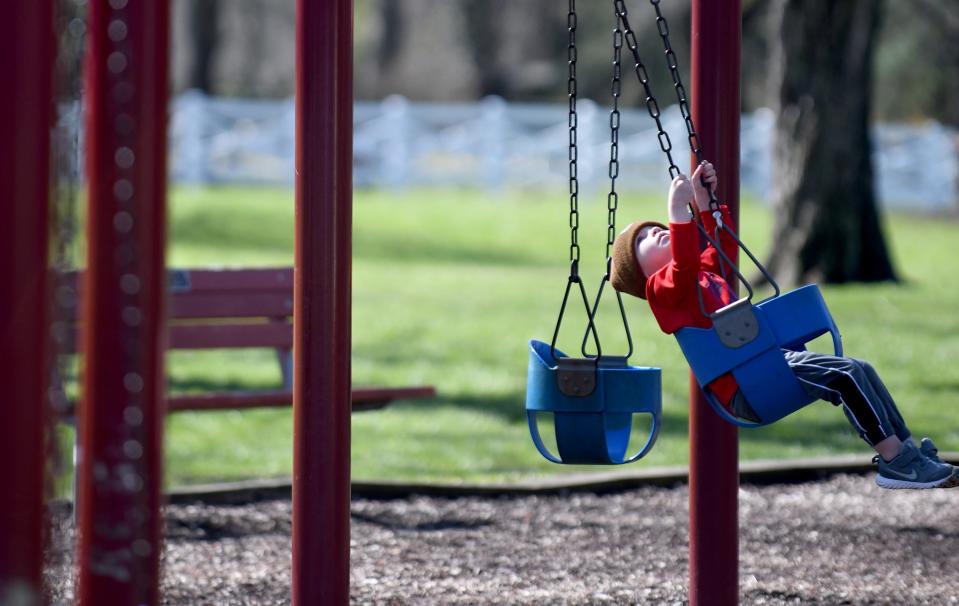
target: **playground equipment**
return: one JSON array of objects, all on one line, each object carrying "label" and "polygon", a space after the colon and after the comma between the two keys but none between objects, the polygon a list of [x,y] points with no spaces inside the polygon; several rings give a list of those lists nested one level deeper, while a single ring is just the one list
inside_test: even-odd
[{"label": "playground equipment", "polygon": [[166,199],[166,150],[169,7],[166,2],[142,3],[114,0],[89,3],[87,25],[86,99],[87,217],[87,266],[84,289],[83,398],[79,419],[76,515],[79,537],[77,591],[79,604],[157,603],[162,520],[160,515],[163,411],[163,306]]},{"label": "playground equipment", "polygon": [[[535,445],[543,456],[554,463],[577,464],[620,464],[634,462],[647,454],[655,442],[661,421],[661,369],[628,366],[623,358],[600,356],[592,358],[570,358],[548,344],[533,340],[530,345],[526,408],[531,435]],[[632,456],[627,451],[635,414],[648,414],[652,420],[646,443]],[[552,413],[558,454],[554,455],[542,441],[537,415],[543,412]]]},{"label": "playground equipment", "polygon": [[[95,405],[85,406],[80,500],[79,601],[84,604],[158,603],[160,414],[159,399],[163,229],[163,163],[169,10],[168,2],[137,3],[126,0],[90,0],[90,40],[88,147],[91,238],[91,282],[86,307],[91,336],[83,347],[90,365],[86,394]],[[297,81],[295,351],[294,377],[293,604],[346,604],[349,600],[349,355],[350,177],[352,6],[351,0],[297,0]],[[12,406],[1,406],[0,443],[6,460],[19,462],[6,480],[12,497],[0,502],[0,593],[38,602],[42,576],[43,405],[47,367],[43,350],[46,337],[44,271],[49,126],[51,122],[52,0],[15,3],[4,40],[4,84],[18,94],[4,96],[5,154],[3,192],[3,266],[22,270],[12,278],[11,312],[1,315],[12,330],[2,343],[0,371],[14,390]],[[690,604],[734,603],[738,600],[736,427],[719,419],[702,399],[692,399],[690,414]],[[706,142],[702,155],[725,159],[720,168],[720,196],[731,203],[735,218],[738,183],[740,4],[738,0],[692,0],[692,109]],[[620,0],[616,8],[625,26],[625,8]]]},{"label": "playground equipment", "polygon": [[[618,148],[620,115],[622,31],[617,27],[614,33],[613,77],[611,86],[612,108],[610,116],[610,156],[609,165],[610,191],[607,197],[608,218],[606,248],[606,269],[591,307],[579,272],[580,248],[578,241],[579,221],[577,163],[577,49],[576,42],[577,20],[575,0],[570,0],[567,16],[568,38],[569,159],[570,272],[551,342],[530,340],[526,403],[527,418],[532,439],[539,452],[551,462],[573,464],[621,464],[633,462],[646,455],[655,443],[661,420],[661,372],[660,368],[631,366],[626,363],[633,352],[633,343],[621,294],[614,290],[629,349],[624,357],[603,354],[595,322],[605,285],[609,282],[611,273],[611,252],[616,233],[616,213],[618,206],[616,183],[619,171]],[[555,348],[573,284],[577,284],[587,315],[587,325],[581,346],[582,358],[572,358]],[[645,444],[634,455],[626,455],[635,414],[650,415],[650,429]],[[541,439],[538,417],[545,414],[552,416],[558,455],[552,454]],[[587,354],[587,342],[591,334],[596,348],[596,355]]]},{"label": "playground equipment", "polygon": [[[707,187],[710,197],[709,206],[716,223],[715,238],[711,237],[699,220],[696,224],[701,234],[718,253],[724,280],[728,278],[726,268],[730,269],[747,290],[746,296],[714,312],[705,310],[701,291],[696,289],[700,311],[711,322],[712,328],[705,329],[689,327],[678,330],[675,336],[708,403],[721,418],[739,427],[759,427],[775,422],[815,401],[807,395],[786,363],[783,350],[802,350],[808,342],[826,333],[831,333],[835,355],[842,356],[841,337],[817,286],[811,285],[783,294],[775,280],[730,227],[723,222],[719,202],[711,188]],[[660,146],[668,162],[670,178],[682,173],[673,160],[671,142],[660,121],[658,104],[650,86],[646,69],[640,57],[624,0],[615,0],[614,6],[628,46],[636,62],[636,74],[644,89],[647,109],[657,128]],[[659,0],[650,0],[656,12],[656,21],[680,110],[684,118],[690,150],[697,163],[702,163],[704,156],[689,107],[676,56],[669,38],[669,26],[662,13]],[[744,251],[774,289],[774,294],[760,303],[752,304],[754,290],[735,262],[726,255],[720,241],[720,233],[724,233]],[[733,374],[744,396],[759,417],[759,421],[743,420],[730,413],[706,386],[726,374]]]},{"label": "playground equipment", "polygon": [[[752,305],[751,295],[708,315],[714,324],[710,329],[689,327],[678,330],[675,336],[709,404],[718,415],[728,422],[741,427],[759,427],[775,422],[815,401],[803,389],[785,360],[782,349],[803,350],[806,343],[826,333],[831,333],[835,355],[842,356],[842,346],[840,334],[816,285],[808,285],[781,295],[776,285],[776,295]],[[748,421],[732,415],[706,387],[717,378],[732,373],[741,391],[759,417],[759,421]]]},{"label": "playground equipment", "polygon": [[[83,306],[84,400],[81,405],[77,508],[77,600],[84,605],[158,604],[161,536],[162,385],[166,155],[169,1],[90,0],[87,5],[86,130],[88,253]],[[350,335],[349,300],[352,94],[351,75],[352,4],[349,0],[299,1],[297,5],[296,267],[294,288],[294,455],[293,604],[347,604],[349,585],[349,505]],[[0,408],[0,453],[15,464],[7,478],[8,496],[0,504],[0,602],[33,606],[42,603],[45,459],[49,430],[50,329],[46,304],[54,293],[47,274],[50,139],[54,113],[53,91],[55,51],[54,0],[15,3],[2,44],[4,89],[17,92],[2,96],[3,150],[0,263],[9,270],[10,296],[3,296],[0,370],[10,398]],[[71,299],[77,291],[64,288],[56,297]]]},{"label": "playground equipment", "polygon": [[[705,156],[724,159],[719,168],[720,193],[729,203],[735,221],[738,210],[741,13],[740,0],[692,0],[692,68],[693,96],[690,110],[678,68],[678,60],[669,40],[669,27],[662,13],[659,0],[649,0],[656,14],[656,24],[663,43],[664,54],[686,126],[690,148],[697,164]],[[709,404],[697,383],[692,383],[690,402],[690,513],[689,604],[730,604],[738,602],[738,521],[737,517],[738,469],[738,439],[735,425],[722,421],[720,416],[704,412]],[[668,161],[670,177],[675,177],[682,172],[673,160],[671,140],[661,124],[659,107],[651,89],[646,68],[639,55],[636,37],[630,25],[624,0],[612,0],[618,23],[614,38],[614,52],[624,40],[634,58],[634,70],[646,96],[646,107],[657,128],[659,144]],[[704,150],[698,133],[705,134],[705,138],[713,147]],[[591,309],[587,334],[596,333]],[[570,73],[574,75],[575,51],[570,51]],[[575,30],[575,16],[569,22],[571,41]],[[693,127],[693,114],[701,123],[699,133]],[[711,202],[718,211],[717,196],[710,190]],[[574,139],[574,119],[571,115],[571,144]],[[571,110],[576,89],[570,85]],[[575,14],[575,3],[569,0],[570,14]],[[577,226],[575,215],[571,214],[571,227]],[[614,104],[617,89],[614,77]],[[571,179],[571,194],[575,192]]]},{"label": "playground equipment", "polygon": [[[576,176],[576,11],[572,0],[568,12],[570,219],[571,233],[570,274],[549,351],[541,341],[531,341],[526,406],[531,437],[538,451],[551,462],[618,464],[632,462],[644,456],[655,442],[661,415],[659,369],[627,366],[626,361],[632,352],[632,342],[620,293],[616,293],[630,349],[624,358],[603,357],[594,322],[604,287],[609,280],[618,196],[615,187],[618,170],[619,99],[621,88],[621,54],[624,41],[635,59],[635,73],[645,92],[647,111],[657,127],[659,145],[667,159],[670,178],[682,172],[672,159],[672,142],[661,121],[659,106],[650,84],[624,0],[613,1],[617,22],[614,28],[610,168],[611,191],[608,196],[607,270],[591,309],[578,273],[578,186]],[[719,253],[721,267],[732,269],[749,294],[716,312],[707,312],[698,289],[700,312],[711,321],[711,329],[683,328],[675,334],[708,403],[722,419],[741,427],[759,427],[776,421],[815,401],[806,394],[785,361],[783,349],[804,349],[806,343],[827,332],[832,334],[836,356],[842,354],[841,337],[818,289],[814,284],[784,295],[768,272],[721,217],[720,204],[710,187],[710,207],[717,224],[716,239],[711,238],[700,221],[696,222],[701,234]],[[657,24],[692,155],[701,163],[704,158],[669,35],[669,27],[658,0],[652,0]],[[583,343],[583,358],[571,358],[556,350],[556,343],[572,284],[578,284],[589,316]],[[750,257],[776,291],[774,295],[754,306],[752,286],[723,251],[718,238],[722,230]],[[760,417],[758,421],[740,419],[729,412],[706,386],[727,373],[734,376],[745,398]],[[634,456],[625,455],[634,413],[646,413],[652,417],[652,428],[645,446]],[[552,412],[559,456],[553,455],[542,443],[537,416]],[[592,358],[586,354],[586,342],[591,333],[598,353]]]},{"label": "playground equipment", "polygon": [[[749,385],[748,389],[761,408],[762,425],[802,407],[806,400],[791,390],[791,402],[783,405],[769,392],[772,381],[762,373],[771,369],[781,374],[784,364],[780,347],[799,348],[816,335],[831,332],[837,354],[842,351],[838,333],[816,287],[807,287],[781,296],[777,285],[775,297],[751,308],[752,290],[737,269],[736,262],[724,256],[727,265],[735,271],[750,292],[748,297],[720,311],[720,316],[711,318],[719,331],[705,336],[691,328],[678,337],[694,371],[703,371],[693,376],[690,406],[690,503],[689,604],[730,604],[738,602],[737,437],[735,419],[706,412],[707,406],[721,413],[714,398],[710,401],[700,386],[709,384],[709,372],[733,371],[736,378]],[[661,11],[660,0],[650,0],[679,106],[686,123],[689,146],[696,165],[705,157],[719,158],[719,194],[727,201],[735,224],[738,211],[741,8],[739,0],[716,2],[692,0],[692,80],[694,93],[690,110],[669,36],[669,27]],[[660,146],[668,161],[671,178],[681,173],[672,158],[670,140],[660,124],[659,111],[631,30],[624,0],[614,0],[616,13],[635,61],[635,72],[645,90],[647,108],[658,129]],[[716,360],[745,345],[758,359],[755,363],[724,367],[701,368],[701,359]],[[722,224],[718,201],[709,187],[710,205],[719,226],[766,272],[736,236],[736,227]],[[719,344],[693,342],[715,336]],[[700,132],[694,129],[693,114],[698,118]],[[711,239],[701,224],[697,223],[704,238]],[[709,148],[700,141],[700,133],[713,147]],[[722,254],[720,243],[712,241],[713,246]],[[700,345],[711,345],[711,349],[699,350]],[[776,336],[770,345],[769,332]],[[764,349],[758,344],[765,340],[767,344]]]},{"label": "playground equipment", "polygon": [[39,302],[48,301],[49,290],[42,276],[46,275],[48,223],[50,140],[46,135],[53,126],[53,81],[51,71],[55,54],[52,2],[19,2],[8,5],[10,21],[0,37],[0,78],[5,94],[0,95],[0,122],[5,142],[0,147],[0,264],[4,273],[4,293],[0,300],[0,377],[5,391],[0,410],[0,458],[12,463],[4,478],[4,496],[0,504],[0,603],[27,603],[38,598],[42,581],[43,547],[45,439],[48,422],[46,395],[47,308]]}]

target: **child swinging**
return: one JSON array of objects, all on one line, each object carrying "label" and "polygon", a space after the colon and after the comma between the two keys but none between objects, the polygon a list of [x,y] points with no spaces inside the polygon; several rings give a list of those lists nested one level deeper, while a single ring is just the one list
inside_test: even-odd
[{"label": "child swinging", "polygon": [[[617,291],[646,299],[662,331],[670,335],[683,327],[709,328],[712,321],[701,313],[699,295],[708,313],[735,302],[734,292],[722,275],[720,253],[712,244],[700,253],[698,229],[689,208],[697,208],[704,227],[709,233],[716,228],[716,220],[709,211],[710,196],[717,183],[716,171],[709,162],[701,162],[690,179],[681,174],[672,180],[668,197],[668,226],[655,221],[636,222],[626,227],[616,238],[613,251],[611,284]],[[878,467],[877,484],[884,488],[926,489],[959,486],[959,471],[939,458],[933,441],[924,437],[917,446],[894,401],[873,367],[866,361],[814,352],[783,350],[787,363],[808,395],[841,406],[857,433],[878,453],[874,460]],[[730,373],[720,377],[705,387],[736,416],[749,420],[759,420]],[[720,230],[720,245],[728,258],[735,256],[737,242],[724,230]],[[728,226],[733,224],[727,206],[721,205],[721,220]]]}]

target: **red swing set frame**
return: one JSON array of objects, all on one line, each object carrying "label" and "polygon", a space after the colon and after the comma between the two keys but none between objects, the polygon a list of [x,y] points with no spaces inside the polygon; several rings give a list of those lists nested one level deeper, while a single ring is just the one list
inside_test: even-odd
[{"label": "red swing set frame", "polygon": [[[87,324],[93,336],[86,340],[86,392],[97,396],[84,404],[80,491],[79,603],[100,606],[159,602],[162,314],[169,1],[91,0],[88,133],[91,257]],[[352,0],[297,0],[296,53],[296,200],[293,545],[293,604],[345,604],[349,603],[350,451],[350,367],[350,290],[352,119]],[[0,96],[0,124],[5,135],[0,164],[0,264],[7,273],[0,302],[0,381],[7,395],[0,409],[0,460],[7,462],[6,495],[0,504],[0,600],[15,593],[40,602],[43,563],[45,444],[49,432],[47,393],[50,364],[47,262],[50,147],[49,134],[53,125],[54,1],[12,2],[0,45],[5,95]],[[732,604],[738,601],[738,433],[710,410],[691,377],[690,428],[690,517],[689,598],[691,604]],[[728,201],[738,225],[741,0],[692,0],[692,109],[707,158],[719,158],[719,198]],[[117,228],[117,202],[122,202],[134,220],[134,238]],[[126,535],[104,533],[104,524],[125,523]],[[124,308],[136,306],[138,321],[122,322]],[[121,114],[131,118],[137,132],[126,130]],[[117,256],[135,264],[124,270]],[[117,19],[131,35],[121,37]]]}]

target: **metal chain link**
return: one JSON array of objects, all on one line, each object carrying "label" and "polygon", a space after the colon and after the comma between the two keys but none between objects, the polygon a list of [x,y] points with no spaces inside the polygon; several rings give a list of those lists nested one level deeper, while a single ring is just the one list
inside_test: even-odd
[{"label": "metal chain link", "polygon": [[613,73],[611,85],[612,109],[610,115],[610,156],[608,172],[610,180],[610,191],[607,197],[608,220],[606,250],[607,266],[607,277],[608,275],[612,248],[615,240],[616,214],[618,207],[618,194],[616,190],[616,180],[619,174],[619,162],[618,155],[619,131],[621,115],[619,109],[619,101],[621,94],[621,64],[623,40],[623,33],[617,18],[613,34]]},{"label": "metal chain link", "polygon": [[[614,20],[611,92],[612,106],[609,119],[610,129],[610,157],[608,171],[610,182],[610,189],[607,199],[607,212],[606,268],[590,312],[590,317],[595,322],[605,285],[611,280],[612,260],[612,249],[616,236],[616,215],[619,199],[616,189],[616,180],[619,174],[619,134],[621,115],[619,108],[619,100],[621,96],[622,78],[622,51],[624,36],[618,17]],[[621,293],[614,290],[617,301],[626,337],[628,349],[623,359],[627,359],[633,354],[633,342]],[[581,348],[585,354],[589,332],[583,336]],[[601,355],[597,335],[597,358]]]},{"label": "metal chain link", "polygon": [[[578,240],[579,219],[578,198],[579,190],[577,168],[578,155],[577,148],[577,134],[578,122],[576,106],[577,96],[577,84],[576,75],[577,53],[576,40],[577,18],[575,0],[569,0],[567,17],[568,41],[567,49],[568,71],[567,91],[569,100],[569,117],[568,122],[569,132],[568,151],[569,173],[569,216],[570,238],[570,273],[551,342],[550,349],[552,357],[557,358],[556,345],[572,286],[576,283],[587,314],[588,321],[586,335],[592,334],[597,351],[596,360],[601,356],[601,347],[583,282],[578,273],[578,268],[580,257],[580,248]],[[583,356],[588,357],[585,346],[586,337],[582,349]]]},{"label": "metal chain link", "polygon": [[[685,123],[690,150],[695,156],[698,164],[703,162],[703,155],[699,138],[694,126],[685,88],[682,82],[677,56],[671,45],[669,37],[669,26],[662,12],[661,5],[661,0],[649,0],[656,13],[656,26],[663,43],[665,59],[670,72],[680,111]],[[710,209],[714,212],[719,212],[719,203],[711,187],[706,186],[706,190],[710,197]],[[625,13],[621,18],[626,22]]]},{"label": "metal chain link", "polygon": [[567,88],[569,108],[568,126],[569,130],[568,156],[569,170],[569,194],[570,260],[571,264],[570,273],[571,278],[578,276],[578,264],[580,257],[580,249],[578,241],[579,216],[578,207],[578,171],[577,132],[578,122],[576,106],[577,98],[577,85],[576,74],[577,54],[576,39],[577,19],[575,0],[569,0],[569,8],[567,16],[568,40],[567,52],[568,68],[568,79]]},{"label": "metal chain link", "polygon": [[[677,56],[671,45],[669,37],[669,26],[661,10],[661,0],[649,0],[655,9],[657,31],[663,42],[665,60],[670,72],[681,113],[686,127],[689,146],[698,163],[702,163],[703,157],[701,146],[693,122],[685,88],[682,82]],[[646,102],[649,113],[654,119],[657,126],[660,145],[668,159],[670,178],[676,178],[682,171],[676,165],[671,155],[672,146],[668,134],[664,131],[659,116],[659,108],[648,84],[648,75],[639,55],[635,34],[629,23],[625,0],[614,0],[617,15],[626,33],[626,39],[636,62],[636,73],[647,94]],[[722,226],[720,204],[713,190],[704,180],[700,179],[709,196],[709,207],[717,223],[716,239]],[[725,265],[720,261],[720,272],[726,277]],[[691,213],[696,216],[694,209],[690,208]],[[697,219],[697,225],[703,230]]]},{"label": "metal chain link", "polygon": [[669,166],[669,172],[671,179],[679,176],[682,172],[676,164],[672,156],[672,143],[668,134],[664,129],[661,119],[661,113],[656,99],[651,88],[647,70],[639,54],[636,36],[629,24],[628,13],[624,0],[614,0],[614,6],[617,17],[624,32],[624,38],[627,46],[631,52],[634,60],[634,69],[638,79],[644,90],[646,107],[649,114],[656,124],[658,138],[661,149],[666,156]]}]

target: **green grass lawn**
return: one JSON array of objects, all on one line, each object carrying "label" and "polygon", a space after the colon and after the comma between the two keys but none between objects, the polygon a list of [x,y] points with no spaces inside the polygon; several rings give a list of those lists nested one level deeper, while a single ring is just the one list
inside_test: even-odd
[{"label": "green grass lawn", "polygon": [[[353,384],[398,385],[433,384],[440,394],[436,400],[398,403],[386,410],[353,415],[352,466],[354,479],[499,481],[546,473],[582,472],[585,468],[553,465],[540,458],[528,437],[523,409],[528,339],[550,337],[566,281],[568,246],[566,199],[562,191],[489,193],[452,190],[410,191],[401,194],[362,190],[355,193],[353,284]],[[903,284],[823,287],[843,336],[847,353],[874,362],[916,434],[933,436],[944,450],[959,450],[959,296],[958,223],[936,219],[887,216],[887,231]],[[199,190],[178,188],[172,191],[170,265],[175,267],[291,265],[293,224],[292,193],[285,190],[228,188]],[[228,479],[289,475],[292,453],[289,409],[234,412],[180,413],[170,416],[165,439],[168,483],[174,485]],[[654,451],[639,466],[687,463],[688,370],[673,338],[660,334],[644,302],[627,300],[636,351],[631,363],[663,368],[664,424]],[[741,458],[784,458],[868,450],[851,431],[840,410],[819,403],[770,428],[741,431]],[[173,352],[168,360],[172,389],[182,391],[209,385],[267,388],[279,382],[279,369],[271,351]],[[583,275],[592,294],[599,285],[604,258],[605,198],[600,193],[582,202]],[[769,245],[770,215],[767,209],[746,201],[743,208],[743,235],[761,258]],[[664,214],[659,198],[623,195],[620,223]],[[626,350],[609,293],[599,326],[605,351]],[[575,350],[586,318],[581,307],[570,306],[559,346]]]}]

